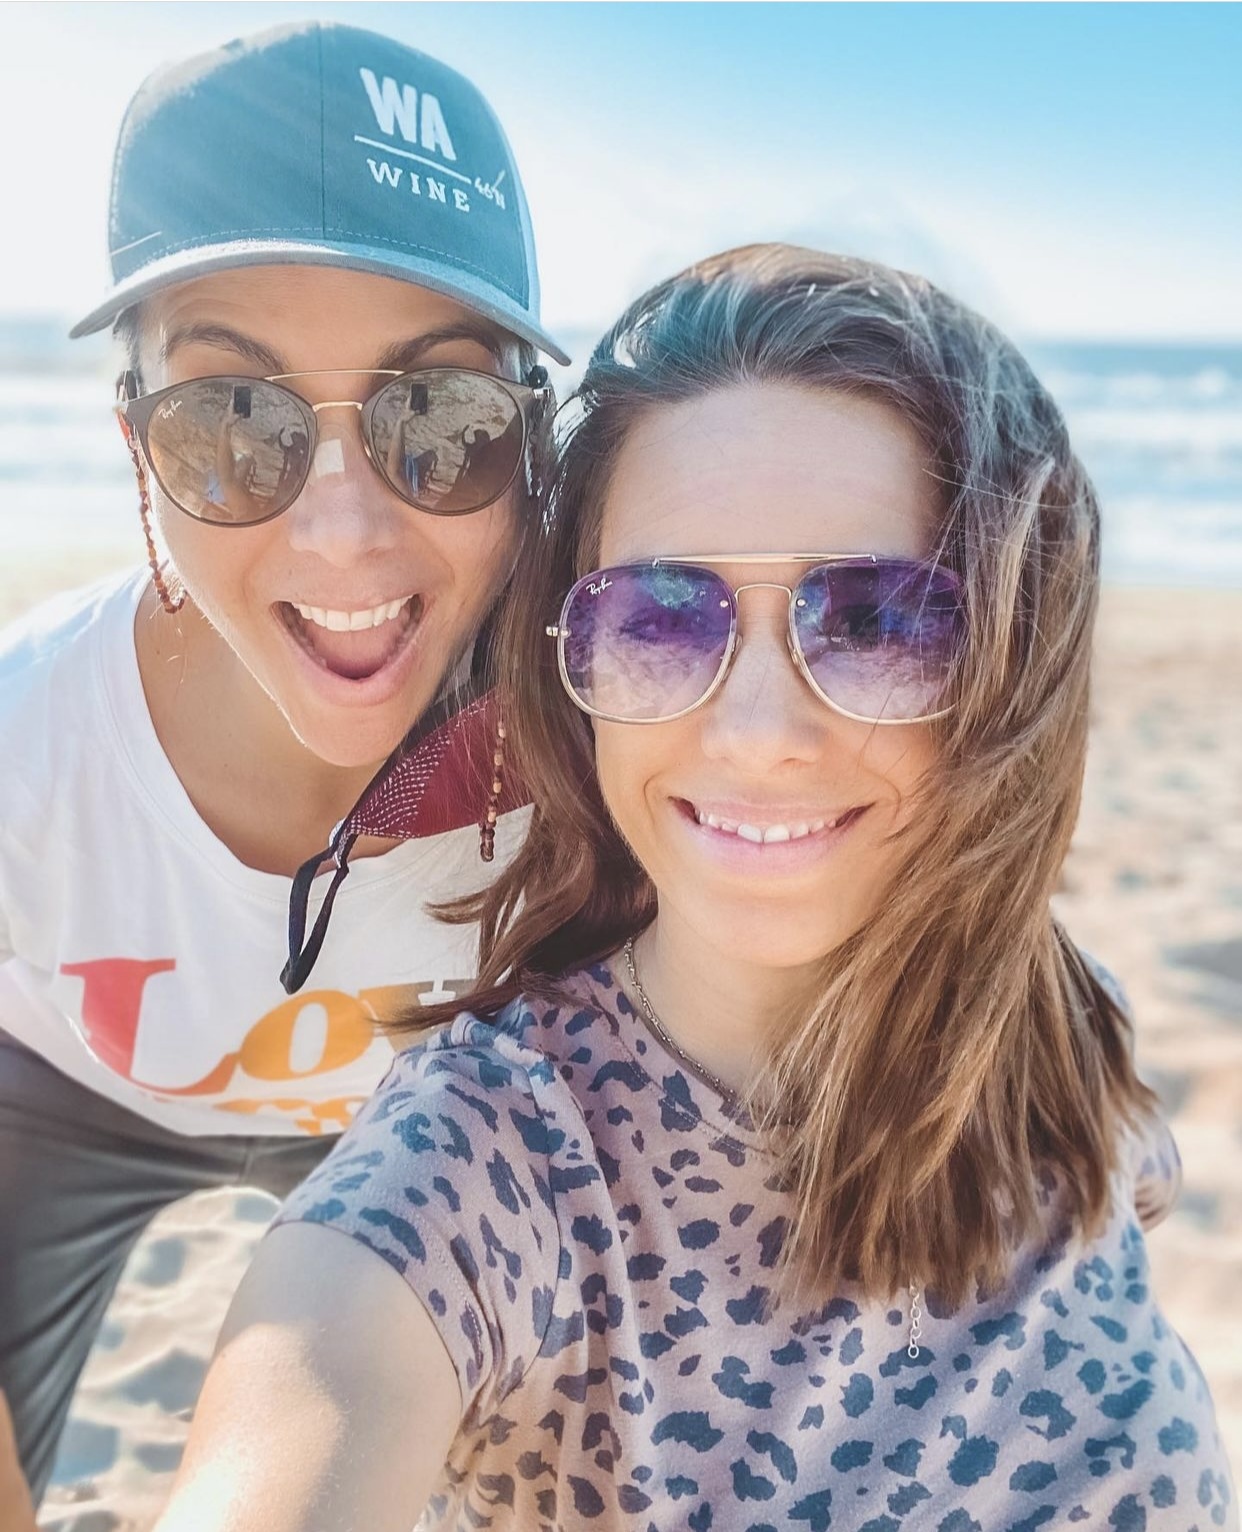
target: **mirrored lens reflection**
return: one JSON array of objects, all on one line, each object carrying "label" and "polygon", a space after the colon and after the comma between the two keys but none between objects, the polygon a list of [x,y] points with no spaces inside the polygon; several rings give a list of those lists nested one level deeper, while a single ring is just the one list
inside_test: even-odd
[{"label": "mirrored lens reflection", "polygon": [[260,381],[212,378],[192,381],[167,395],[152,415],[147,432],[147,446],[153,470],[162,487],[178,506],[202,520],[242,524],[262,520],[289,505],[305,480],[309,454],[309,434],[305,418],[294,399],[279,387]]},{"label": "mirrored lens reflection", "polygon": [[731,592],[725,581],[708,571],[674,564],[649,568],[612,568],[587,577],[571,590],[562,624],[569,632],[563,643],[565,671],[575,695],[591,710],[625,721],[650,721],[670,717],[689,709],[708,692],[718,675],[728,649],[733,609]]},{"label": "mirrored lens reflection", "polygon": [[379,394],[370,413],[371,444],[376,463],[397,493],[418,507],[443,514],[459,514],[478,509],[498,497],[513,479],[522,458],[523,420],[517,401],[499,381],[467,372],[443,371],[398,379]]},{"label": "mirrored lens reflection", "polygon": [[965,632],[960,581],[951,570],[901,559],[870,563],[822,565],[810,571],[797,586],[794,607],[794,632],[810,673],[826,696],[846,711],[871,720],[911,720],[931,715],[944,707],[949,681]]}]

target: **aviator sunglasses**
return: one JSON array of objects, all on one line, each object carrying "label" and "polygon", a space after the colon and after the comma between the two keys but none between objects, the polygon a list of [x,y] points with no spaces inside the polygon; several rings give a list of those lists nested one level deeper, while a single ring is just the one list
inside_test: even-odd
[{"label": "aviator sunglasses", "polygon": [[[956,572],[935,563],[862,554],[745,554],[725,558],[694,555],[613,566],[584,576],[568,591],[557,623],[545,629],[557,642],[560,675],[572,702],[589,715],[617,722],[654,723],[678,719],[707,701],[722,684],[738,647],[738,597],[748,589],[777,589],[789,595],[787,643],[794,663],[817,697],[840,714],[875,725],[920,722],[944,716],[951,674],[965,637],[964,585]],[[734,588],[711,565],[793,563],[811,565],[794,586],[757,581]]]},{"label": "aviator sunglasses", "polygon": [[[364,451],[385,484],[410,506],[437,516],[460,516],[481,510],[506,492],[523,466],[533,425],[553,400],[546,370],[534,366],[523,384],[459,367],[403,372],[381,369],[329,369],[260,378],[228,375],[200,377],[142,396],[132,370],[121,375],[117,411],[137,437],[156,481],[177,509],[198,520],[218,525],[251,526],[270,520],[289,508],[305,486],[315,459],[319,410],[339,408],[358,409]],[[284,384],[294,378],[326,375],[329,371],[390,379],[363,400],[339,399],[313,404]]]}]

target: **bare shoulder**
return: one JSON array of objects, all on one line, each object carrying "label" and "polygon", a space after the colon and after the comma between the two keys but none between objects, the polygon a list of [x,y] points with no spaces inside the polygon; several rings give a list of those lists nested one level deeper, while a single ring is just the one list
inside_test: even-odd
[{"label": "bare shoulder", "polygon": [[313,1224],[280,1225],[264,1239],[228,1313],[198,1407],[183,1463],[158,1532],[361,1532],[406,1532],[416,1522],[439,1476],[462,1414],[455,1369],[428,1313],[387,1261],[356,1241]]}]

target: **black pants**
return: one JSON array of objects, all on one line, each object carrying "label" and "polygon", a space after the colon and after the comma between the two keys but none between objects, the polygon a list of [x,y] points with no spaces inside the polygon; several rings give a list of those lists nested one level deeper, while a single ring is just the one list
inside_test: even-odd
[{"label": "black pants", "polygon": [[180,1136],[120,1107],[62,1075],[36,1055],[0,1031],[0,1383],[13,1415],[19,1456],[36,1505],[46,1488],[76,1385],[130,1251],[155,1213],[193,1192],[230,1186],[257,1187],[283,1199],[320,1161],[336,1141],[332,1138]]}]

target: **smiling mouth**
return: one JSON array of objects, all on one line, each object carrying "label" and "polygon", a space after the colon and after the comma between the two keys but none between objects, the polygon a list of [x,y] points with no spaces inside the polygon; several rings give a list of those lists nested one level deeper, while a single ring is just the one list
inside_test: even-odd
[{"label": "smiling mouth", "polygon": [[758,845],[783,844],[804,839],[846,827],[865,813],[870,805],[857,806],[844,811],[833,817],[792,818],[785,821],[771,821],[761,824],[725,817],[698,808],[691,803],[683,801],[682,808],[699,826]]},{"label": "smiling mouth", "polygon": [[420,593],[369,608],[348,610],[325,608],[284,601],[276,603],[281,622],[303,651],[322,668],[341,678],[358,681],[368,679],[389,665],[406,647],[419,627],[426,606]]}]

